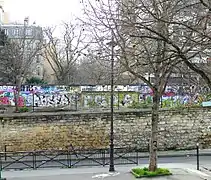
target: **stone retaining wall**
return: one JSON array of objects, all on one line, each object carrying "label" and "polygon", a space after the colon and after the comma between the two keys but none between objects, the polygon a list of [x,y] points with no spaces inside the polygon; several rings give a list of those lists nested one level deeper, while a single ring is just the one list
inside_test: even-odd
[{"label": "stone retaining wall", "polygon": [[[27,151],[53,149],[65,149],[71,144],[76,148],[104,148],[109,147],[110,116],[109,112],[88,112],[73,112],[63,113],[34,113],[22,114],[0,115],[0,150],[4,151],[6,145],[7,151]],[[160,150],[185,149],[190,149],[195,147],[197,141],[201,142],[202,148],[211,148],[211,109],[204,108],[202,109],[189,109],[173,111],[174,110],[164,110],[160,112],[159,133],[158,144]],[[138,147],[144,150],[148,150],[148,144],[150,136],[151,113],[148,109],[143,111],[116,112],[114,116],[115,147]]]}]

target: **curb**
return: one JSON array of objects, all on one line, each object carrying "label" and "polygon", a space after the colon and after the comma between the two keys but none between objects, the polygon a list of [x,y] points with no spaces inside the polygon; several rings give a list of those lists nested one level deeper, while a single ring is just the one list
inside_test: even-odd
[{"label": "curb", "polygon": [[[173,151],[172,154],[159,154],[159,151],[158,154],[158,158],[162,158],[175,157],[184,157],[193,156],[197,156],[196,150],[194,153],[194,151],[192,152],[184,152],[182,153],[178,151],[178,153],[176,152],[174,153]],[[211,156],[211,149],[210,152],[207,152],[199,151],[199,156]],[[139,156],[142,158],[147,158],[150,156],[145,154],[142,156],[141,153]]]}]

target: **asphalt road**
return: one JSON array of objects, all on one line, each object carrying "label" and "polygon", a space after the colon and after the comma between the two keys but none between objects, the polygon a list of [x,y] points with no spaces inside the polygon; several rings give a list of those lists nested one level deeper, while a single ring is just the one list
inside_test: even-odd
[{"label": "asphalt road", "polygon": [[[94,166],[103,166],[103,163],[107,165],[109,164],[109,159],[107,159],[103,162],[102,160],[98,159],[71,159],[71,161],[66,159],[50,159],[48,158],[44,159],[40,157],[36,157],[36,161],[32,161],[31,157],[28,157],[31,159],[21,159],[16,157],[16,158],[12,160],[11,157],[6,159],[8,160],[6,162],[4,158],[2,158],[2,166],[4,170],[15,169],[19,170],[28,169],[33,169],[34,166],[38,169],[43,168],[51,168],[56,167],[63,168],[67,168],[69,164],[71,164],[73,168],[83,166],[83,167]],[[189,164],[196,165],[196,157],[194,156],[187,156],[185,157],[162,157],[158,158],[158,163],[164,164],[167,163],[184,163]],[[135,164],[136,161],[137,163],[137,158],[133,157],[132,157],[128,159],[126,158],[120,158],[115,160],[115,164],[118,165]],[[200,159],[200,166],[205,167],[206,167],[211,164],[211,156],[201,156]],[[148,163],[148,158],[140,158],[139,157],[138,162],[139,165]]]}]

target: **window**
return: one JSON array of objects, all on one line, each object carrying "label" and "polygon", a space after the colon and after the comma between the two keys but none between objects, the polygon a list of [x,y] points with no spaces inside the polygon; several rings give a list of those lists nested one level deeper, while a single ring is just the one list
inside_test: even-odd
[{"label": "window", "polygon": [[26,36],[32,36],[32,30],[33,29],[30,28],[26,29]]},{"label": "window", "polygon": [[5,36],[6,35],[8,35],[8,29],[4,29]]},{"label": "window", "polygon": [[18,36],[20,32],[21,31],[17,28],[13,30],[13,34],[14,36]]}]

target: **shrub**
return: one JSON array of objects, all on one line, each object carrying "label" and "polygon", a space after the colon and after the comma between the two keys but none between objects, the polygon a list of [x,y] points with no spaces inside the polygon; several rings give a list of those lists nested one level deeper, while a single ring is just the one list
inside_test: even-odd
[{"label": "shrub", "polygon": [[137,178],[146,177],[162,176],[172,175],[172,174],[168,169],[162,168],[157,168],[156,171],[149,171],[149,169],[145,167],[143,168],[135,168],[131,170],[133,171],[131,171],[133,175]]},{"label": "shrub", "polygon": [[25,112],[29,112],[29,108],[25,107],[21,107],[20,109],[19,107],[19,111],[20,113]]},{"label": "shrub", "polygon": [[132,104],[128,106],[128,108],[139,109],[148,108],[152,107],[150,105],[145,103],[146,102],[136,102],[134,101],[131,103]]},{"label": "shrub", "polygon": [[92,101],[88,101],[87,106],[88,104],[89,108],[93,108],[98,106],[98,105],[94,100]]}]

